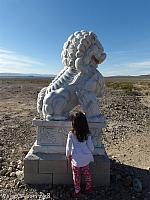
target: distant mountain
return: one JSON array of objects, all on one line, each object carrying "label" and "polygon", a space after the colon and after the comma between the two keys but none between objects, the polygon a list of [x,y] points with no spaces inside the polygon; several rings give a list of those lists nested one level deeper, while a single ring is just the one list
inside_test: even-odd
[{"label": "distant mountain", "polygon": [[150,74],[148,75],[140,75],[141,78],[150,79]]},{"label": "distant mountain", "polygon": [[133,79],[131,78],[136,79],[150,79],[150,74],[146,75],[132,76],[128,75],[130,76],[113,76],[105,77],[107,80],[107,78],[110,79]]},{"label": "distant mountain", "polygon": [[16,73],[0,73],[0,77],[46,77],[44,78],[48,77],[53,78],[55,77],[55,75],[51,74],[35,74],[29,73],[31,74]]},{"label": "distant mountain", "polygon": [[[33,77],[37,77],[41,78],[39,77],[43,78],[41,77],[46,78],[54,78],[57,76],[53,74],[37,74],[29,73],[31,74],[17,73],[0,73],[0,77],[4,77],[2,78],[7,77],[31,77],[29,78]],[[120,75],[116,76],[109,76],[104,78],[109,79],[125,79],[129,78],[127,79],[132,78],[137,79],[141,78],[142,79],[150,79],[150,74],[146,75],[132,76],[118,76]]]}]

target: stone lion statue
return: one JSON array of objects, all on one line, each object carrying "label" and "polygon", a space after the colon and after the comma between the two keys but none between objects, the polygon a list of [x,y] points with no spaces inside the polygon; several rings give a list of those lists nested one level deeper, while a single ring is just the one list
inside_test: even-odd
[{"label": "stone lion statue", "polygon": [[64,67],[63,69],[50,84],[49,86],[42,89],[38,95],[37,104],[37,109],[40,114],[47,120],[67,120],[70,112],[76,105],[81,105],[89,121],[98,122],[100,121],[101,114],[97,102],[96,97],[102,97],[104,89],[104,84],[103,77],[97,69],[98,65],[102,63],[106,57],[106,55],[102,46],[96,35],[92,32],[82,30],[72,34],[64,44],[61,56]]}]

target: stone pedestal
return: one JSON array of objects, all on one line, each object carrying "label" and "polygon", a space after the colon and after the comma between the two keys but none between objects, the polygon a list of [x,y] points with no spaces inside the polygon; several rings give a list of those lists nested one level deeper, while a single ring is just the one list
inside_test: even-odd
[{"label": "stone pedestal", "polygon": [[[47,121],[34,119],[33,124],[37,129],[37,139],[35,143],[32,147],[29,152],[26,156],[24,160],[24,179],[25,183],[34,184],[72,184],[72,178],[71,169],[65,158],[65,149],[66,141],[68,133],[71,129],[71,121]],[[101,142],[101,136],[102,128],[106,127],[105,123],[94,123],[90,122],[89,126],[92,136],[93,143],[95,148],[94,153],[94,163],[90,163],[93,179],[95,185],[109,185],[110,169],[110,163],[108,158],[105,152],[104,147]],[[80,179],[84,182],[83,178]]]}]

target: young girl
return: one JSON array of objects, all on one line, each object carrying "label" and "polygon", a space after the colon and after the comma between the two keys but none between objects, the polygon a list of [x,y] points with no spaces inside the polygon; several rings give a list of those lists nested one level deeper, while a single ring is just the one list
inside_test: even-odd
[{"label": "young girl", "polygon": [[72,130],[68,135],[66,147],[66,156],[69,162],[70,160],[71,162],[72,171],[73,177],[74,186],[75,188],[74,197],[79,197],[80,195],[80,167],[82,171],[84,176],[86,185],[86,189],[85,189],[87,193],[91,193],[92,191],[92,179],[89,167],[89,162],[94,161],[92,153],[94,149],[94,146],[92,142],[90,133],[86,117],[82,112],[77,112],[72,118]]}]

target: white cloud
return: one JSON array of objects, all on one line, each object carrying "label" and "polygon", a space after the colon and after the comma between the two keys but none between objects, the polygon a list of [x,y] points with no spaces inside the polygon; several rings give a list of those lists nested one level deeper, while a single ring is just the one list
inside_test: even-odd
[{"label": "white cloud", "polygon": [[0,48],[0,72],[12,72],[29,73],[39,73],[41,70],[38,72],[37,71],[34,67],[41,67],[45,65],[44,63],[40,62],[37,60],[30,57],[25,56],[17,54],[18,53],[2,48]]},{"label": "white cloud", "polygon": [[127,65],[130,67],[139,67],[137,68],[149,67],[150,70],[150,61],[144,61],[142,62],[132,62]]},{"label": "white cloud", "polygon": [[137,75],[150,74],[150,50],[149,48],[145,48],[143,49],[128,50],[118,51],[110,51],[106,52],[108,55],[105,62],[103,64],[99,66],[100,71],[102,72],[104,76],[121,75]]},{"label": "white cloud", "polygon": [[[58,68],[56,63],[52,63],[47,64],[40,62],[36,59],[29,57],[21,55],[13,51],[8,50],[0,47],[0,73],[4,72],[25,73],[34,73],[47,74],[51,73],[58,74],[56,73],[62,69]],[[120,56],[115,57],[111,56],[101,65],[99,65],[99,71],[105,76],[127,75],[135,75],[150,74],[150,61],[149,59],[145,59],[138,61],[135,60],[137,59],[133,59],[137,62],[127,62],[127,60],[126,60],[117,59],[122,57]],[[122,54],[123,54],[123,52],[117,52],[115,53]],[[128,59],[130,58],[127,55]],[[54,67],[49,67],[52,66]]]},{"label": "white cloud", "polygon": [[114,76],[121,75],[126,76],[131,75],[135,76],[140,75],[150,74],[150,61],[141,61],[139,62],[135,62],[123,63],[115,64],[108,66],[106,64],[101,67],[100,66],[100,71],[102,72],[104,76]]}]

